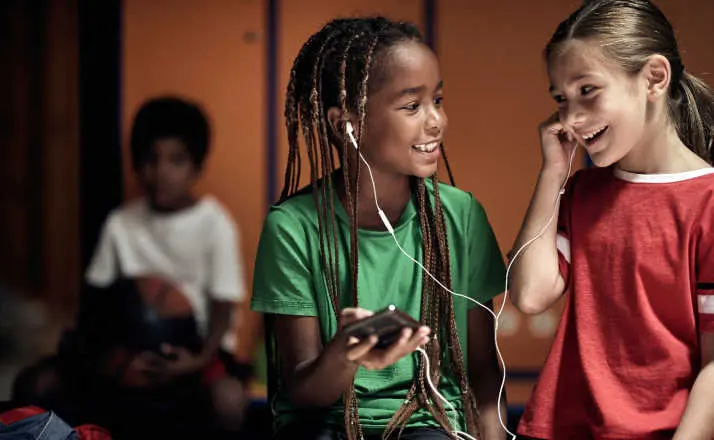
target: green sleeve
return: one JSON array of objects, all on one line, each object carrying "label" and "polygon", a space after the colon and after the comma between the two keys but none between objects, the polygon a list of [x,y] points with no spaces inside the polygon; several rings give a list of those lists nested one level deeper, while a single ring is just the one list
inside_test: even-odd
[{"label": "green sleeve", "polygon": [[278,207],[271,210],[265,220],[259,242],[254,271],[253,293],[250,307],[255,311],[264,313],[305,316],[317,316],[318,312],[315,299],[310,259],[308,252],[308,237],[304,228],[295,216],[285,210]]},{"label": "green sleeve", "polygon": [[[469,284],[470,296],[483,304],[504,291],[506,270],[503,257],[484,209],[476,199],[472,197],[469,219],[468,231],[469,249],[468,248],[470,275]],[[471,302],[469,306],[477,306]]]}]

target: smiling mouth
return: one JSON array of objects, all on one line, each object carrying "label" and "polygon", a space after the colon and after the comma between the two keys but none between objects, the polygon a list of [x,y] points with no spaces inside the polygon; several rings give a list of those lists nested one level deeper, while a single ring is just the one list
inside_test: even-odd
[{"label": "smiling mouth", "polygon": [[425,144],[413,145],[412,148],[420,152],[425,153],[432,153],[438,149],[440,145],[440,141],[436,141],[434,142],[427,143]]},{"label": "smiling mouth", "polygon": [[581,136],[587,145],[592,145],[608,130],[609,126],[605,125],[600,128],[590,132],[590,133]]}]

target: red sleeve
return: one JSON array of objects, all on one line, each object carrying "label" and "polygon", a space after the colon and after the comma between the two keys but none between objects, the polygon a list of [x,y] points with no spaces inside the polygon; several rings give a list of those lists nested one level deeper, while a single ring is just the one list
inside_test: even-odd
[{"label": "red sleeve", "polygon": [[699,222],[700,232],[697,237],[695,262],[696,266],[696,300],[699,328],[699,333],[714,333],[714,205],[705,208],[707,211]]}]

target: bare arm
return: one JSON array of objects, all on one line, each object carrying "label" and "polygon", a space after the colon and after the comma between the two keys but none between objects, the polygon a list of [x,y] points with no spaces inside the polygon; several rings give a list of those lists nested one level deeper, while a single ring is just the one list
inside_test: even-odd
[{"label": "bare arm", "polygon": [[[521,312],[529,314],[536,314],[544,311],[560,298],[564,292],[565,282],[560,272],[558,262],[558,252],[556,247],[557,211],[555,217],[539,239],[535,240],[524,250],[520,254],[511,269],[510,285],[509,292],[513,303]],[[553,212],[555,199],[564,178],[561,174],[547,170],[542,170],[521,230],[514,245],[513,254],[543,228]]]},{"label": "bare arm", "polygon": [[322,407],[331,405],[337,401],[346,387],[353,379],[356,373],[358,364],[349,362],[346,357],[341,357],[327,353],[321,356],[323,351],[318,318],[314,317],[305,317],[277,315],[275,319],[275,328],[277,345],[283,366],[283,374],[291,397],[294,403],[299,406],[311,406]]},{"label": "bare arm", "polygon": [[560,274],[556,244],[557,221],[559,206],[555,206],[556,199],[570,169],[569,163],[576,147],[574,142],[566,140],[563,132],[564,128],[556,114],[540,126],[543,155],[543,164],[533,196],[522,227],[509,258],[513,258],[515,253],[528,241],[539,233],[554,213],[553,219],[540,238],[530,243],[528,247],[520,253],[512,268],[509,291],[513,304],[521,311],[528,314],[537,314],[545,310],[561,297],[565,289],[565,282]]},{"label": "bare arm", "polygon": [[[468,311],[468,363],[470,383],[479,406],[481,429],[484,440],[501,440],[505,438],[505,432],[500,423],[498,412],[500,410],[503,421],[507,420],[505,391],[499,406],[498,396],[502,378],[502,374],[498,363],[494,338],[494,328],[492,316],[486,311],[480,307],[475,307]],[[492,304],[487,304],[490,308]]]},{"label": "bare arm", "polygon": [[[278,351],[283,365],[282,373],[294,405],[308,407],[324,407],[334,404],[353,380],[359,366],[369,369],[380,369],[392,364],[428,341],[429,329],[425,326],[416,332],[404,331],[400,339],[386,350],[372,350],[378,339],[374,337],[360,341],[351,340],[339,331],[328,344],[323,347],[321,338],[318,318],[276,315],[275,324]],[[342,320],[344,324],[369,316],[373,313],[363,309],[343,309]]]},{"label": "bare arm", "polygon": [[235,306],[234,303],[226,301],[210,300],[210,309],[208,335],[206,337],[201,355],[205,362],[209,362],[217,352],[221,345],[222,340],[224,336],[229,329],[231,321],[231,315]]},{"label": "bare arm", "polygon": [[230,327],[232,309],[235,305],[231,302],[211,300],[210,307],[210,314],[208,326],[208,335],[204,340],[201,352],[195,354],[184,347],[178,347],[162,344],[161,350],[166,354],[174,354],[174,358],[168,361],[151,353],[146,353],[142,355],[169,376],[180,376],[196,372],[202,369],[211,362],[220,347],[223,337]]},{"label": "bare arm", "polygon": [[702,359],[702,368],[692,388],[686,408],[673,440],[711,440],[714,436],[714,333],[701,333]]}]

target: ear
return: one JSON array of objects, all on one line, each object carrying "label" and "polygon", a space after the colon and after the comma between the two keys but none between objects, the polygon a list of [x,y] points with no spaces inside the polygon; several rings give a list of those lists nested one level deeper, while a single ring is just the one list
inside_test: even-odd
[{"label": "ear", "polygon": [[343,131],[344,127],[342,123],[342,115],[343,113],[340,108],[332,106],[327,111],[327,116],[330,132],[336,139],[343,139]]},{"label": "ear", "polygon": [[667,58],[658,54],[650,57],[643,68],[642,72],[647,82],[647,95],[649,100],[653,101],[658,99],[662,96],[666,96],[670,85],[671,77],[671,66]]},{"label": "ear", "polygon": [[355,121],[348,112],[345,116],[340,108],[332,106],[327,111],[327,116],[330,132],[336,139],[343,139],[345,126],[345,121],[349,120],[357,131],[359,128]]}]

